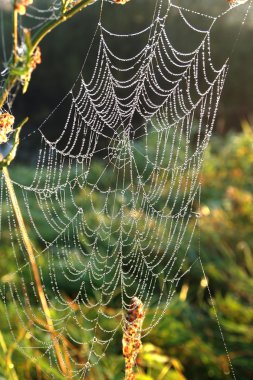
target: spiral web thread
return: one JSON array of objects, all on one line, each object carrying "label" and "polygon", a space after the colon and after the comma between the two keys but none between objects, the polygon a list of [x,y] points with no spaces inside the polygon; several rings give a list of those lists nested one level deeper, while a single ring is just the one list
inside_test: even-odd
[{"label": "spiral web thread", "polygon": [[[204,153],[210,139],[228,67],[228,59],[219,69],[213,66],[210,42],[212,29],[218,18],[186,9],[165,0],[159,0],[156,5],[152,22],[149,27],[137,33],[121,35],[105,28],[100,20],[91,48],[97,52],[92,77],[85,79],[85,65],[73,87],[48,119],[57,116],[57,112],[66,113],[66,121],[60,134],[50,139],[46,120],[36,132],[41,138],[35,173],[31,183],[12,181],[25,212],[27,226],[35,241],[34,248],[43,286],[53,317],[55,329],[84,353],[82,363],[70,355],[69,360],[75,365],[74,378],[83,378],[104,356],[107,348],[125,324],[125,316],[134,295],[142,300],[145,310],[153,308],[152,318],[144,321],[142,336],[146,336],[163,317],[183,277],[198,263],[203,269],[200,257],[189,258],[191,242],[199,216],[200,174]],[[16,305],[16,320],[30,335],[31,347],[39,349],[40,355],[48,357],[50,363],[58,365],[48,331],[38,321],[43,315],[27,256],[3,178],[1,178],[1,197],[3,220],[8,226],[15,268],[5,284],[1,285],[1,298]],[[177,16],[188,31],[196,35],[195,46],[184,50],[175,47],[170,36],[169,19]],[[113,40],[121,39],[122,45],[131,44],[139,48],[135,55],[126,58],[113,50]],[[6,315],[14,341],[27,356],[28,349],[18,339],[6,306]],[[73,298],[65,295],[63,284],[79,288]],[[115,298],[119,306],[117,313],[109,307]],[[137,42],[140,35],[147,43],[143,47]],[[192,21],[201,20],[201,28],[193,26]],[[80,335],[71,330],[72,323],[78,327]],[[98,155],[103,156],[102,165],[96,165]],[[51,231],[50,236],[45,233],[45,224]],[[49,280],[50,290],[46,285]]]}]

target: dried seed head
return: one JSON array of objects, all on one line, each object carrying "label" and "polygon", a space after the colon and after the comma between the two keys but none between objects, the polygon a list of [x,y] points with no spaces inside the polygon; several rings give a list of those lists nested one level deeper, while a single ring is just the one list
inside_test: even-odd
[{"label": "dried seed head", "polygon": [[33,0],[17,0],[15,4],[15,10],[21,15],[25,15],[26,13],[26,7],[32,4],[33,4]]},{"label": "dried seed head", "polygon": [[32,70],[34,70],[39,63],[40,65],[42,61],[41,58],[41,51],[39,46],[38,46],[35,51],[32,57],[31,66]]},{"label": "dried seed head", "polygon": [[0,113],[0,144],[7,142],[8,138],[8,134],[13,131],[13,125],[15,120],[13,115],[12,115],[8,113]]},{"label": "dried seed head", "polygon": [[123,350],[123,355],[125,358],[125,380],[135,380],[134,369],[135,364],[137,356],[142,346],[141,341],[141,334],[142,326],[144,318],[144,311],[142,302],[136,297],[132,297],[131,304],[129,310],[127,314],[122,342]]}]

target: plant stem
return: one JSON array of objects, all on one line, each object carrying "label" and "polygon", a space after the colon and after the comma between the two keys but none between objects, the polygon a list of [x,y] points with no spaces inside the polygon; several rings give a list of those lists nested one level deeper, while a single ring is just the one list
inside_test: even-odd
[{"label": "plant stem", "polygon": [[14,64],[17,62],[17,58],[18,42],[18,12],[16,8],[16,0],[14,2],[13,19],[13,62]]},{"label": "plant stem", "polygon": [[29,259],[31,266],[38,294],[43,311],[44,312],[47,324],[46,326],[51,336],[56,356],[61,369],[64,375],[69,377],[72,370],[68,368],[63,358],[62,352],[57,335],[55,331],[48,304],[42,285],[38,268],[33,250],[33,248],[28,235],[21,211],[9,173],[7,167],[3,167],[3,172],[6,184],[9,194],[13,208],[15,214],[17,219],[24,245],[28,254]]}]

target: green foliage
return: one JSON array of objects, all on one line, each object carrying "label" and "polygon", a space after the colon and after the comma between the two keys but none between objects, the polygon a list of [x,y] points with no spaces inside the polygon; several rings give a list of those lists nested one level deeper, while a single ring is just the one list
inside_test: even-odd
[{"label": "green foliage", "polygon": [[[238,379],[243,380],[253,379],[253,356],[252,352],[253,332],[253,311],[250,305],[253,299],[253,259],[252,255],[253,245],[252,223],[253,219],[253,197],[252,193],[253,175],[252,169],[253,157],[253,132],[248,124],[244,122],[242,133],[229,135],[224,139],[216,136],[206,154],[202,177],[202,203],[200,214],[201,257],[205,270],[206,280],[199,264],[194,265],[188,275],[183,278],[176,296],[160,322],[144,340],[142,350],[137,362],[138,370],[137,380],[206,380],[210,379],[221,380],[231,373],[224,344],[216,317],[217,312],[228,350]],[[15,379],[16,372],[19,379],[62,379],[56,368],[52,367],[41,354],[44,350],[38,349],[32,351],[30,347],[33,333],[43,340],[49,340],[49,335],[33,326],[28,326],[32,334],[28,334],[20,323],[18,307],[7,296],[6,306],[12,322],[16,329],[17,343],[13,342],[7,319],[1,317],[0,352],[0,379]],[[121,333],[118,329],[115,338],[115,344],[109,347],[107,355],[90,373],[88,380],[123,380],[124,361],[121,352]],[[2,243],[0,255],[0,277],[1,287],[10,281],[15,281],[17,287],[21,286],[17,275],[10,276],[15,266],[9,241],[10,236],[7,229],[2,231]],[[71,288],[67,288],[62,273],[66,264],[57,258],[54,265],[59,268],[58,284],[64,294],[71,299],[81,284],[76,284]],[[85,187],[76,194],[77,203],[86,209],[86,221],[94,227],[97,223],[96,217],[85,201]],[[88,332],[81,331],[74,318],[69,318],[68,327],[72,335],[79,340],[89,340]],[[87,347],[81,348],[69,341],[71,353],[78,362],[83,363],[88,354]],[[11,172],[13,178],[22,176],[28,181],[32,177],[31,168],[15,167]],[[198,233],[197,232],[190,249],[188,266],[198,255]],[[47,290],[50,295],[50,279],[45,262],[41,259],[40,264],[43,269],[43,277]],[[95,178],[103,169],[99,160],[94,163],[91,175]],[[113,171],[105,179],[104,187],[108,187],[113,179]],[[42,232],[45,237],[52,238],[52,232],[45,226]],[[118,322],[110,319],[105,327],[109,329],[115,327]],[[151,307],[147,312],[146,321],[151,320],[154,312]],[[5,304],[0,301],[0,315],[5,315]],[[97,207],[100,203],[100,196],[98,192],[93,199]],[[73,249],[69,257],[73,264],[77,256]],[[206,281],[208,281],[215,309],[212,305]],[[35,363],[24,354],[39,357]],[[87,250],[89,245],[83,237],[83,247]],[[25,349],[21,350],[17,344],[20,340]],[[140,214],[140,226],[145,216]],[[142,165],[142,157],[135,157]],[[37,222],[42,215],[37,211]],[[31,203],[35,213],[36,202]],[[29,271],[23,275],[29,280]],[[97,296],[93,291],[91,295],[95,300]],[[33,235],[34,245],[39,244]],[[81,310],[89,317],[87,310]],[[89,281],[85,277],[79,281]],[[119,222],[115,221],[115,230]],[[111,239],[117,239],[116,233]],[[113,307],[117,308],[116,300]],[[119,205],[122,199],[117,199]],[[101,245],[101,250],[107,249]],[[71,207],[71,200],[67,206]],[[4,203],[3,214],[6,208]]]}]

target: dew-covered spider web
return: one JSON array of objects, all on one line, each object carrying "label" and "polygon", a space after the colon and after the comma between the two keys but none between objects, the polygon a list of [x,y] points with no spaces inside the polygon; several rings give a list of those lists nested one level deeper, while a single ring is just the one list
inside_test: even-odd
[{"label": "dew-covered spider web", "polygon": [[[66,338],[74,348],[71,352],[82,352],[82,361],[67,351],[67,358],[74,366],[73,378],[85,378],[91,367],[96,366],[105,354],[108,346],[120,339],[132,298],[136,296],[142,301],[145,310],[152,309],[152,317],[145,318],[142,333],[144,338],[159,322],[168,308],[182,279],[197,264],[202,271],[201,257],[190,255],[191,242],[198,222],[202,163],[215,123],[217,111],[228,68],[228,58],[218,67],[213,61],[211,46],[212,32],[215,26],[231,8],[216,16],[185,8],[169,0],[158,0],[154,5],[153,20],[142,30],[123,34],[104,24],[102,13],[88,53],[96,57],[91,75],[87,74],[86,63],[71,89],[52,113],[28,139],[40,136],[41,141],[35,165],[36,169],[31,179],[21,178],[12,181],[23,209],[28,232],[32,236],[42,284],[52,315],[55,331]],[[1,298],[16,305],[16,321],[30,337],[30,347],[38,348],[40,355],[48,358],[48,362],[59,367],[50,335],[41,320],[45,320],[31,270],[31,265],[17,223],[3,177],[1,177],[1,194],[3,223],[8,223],[9,239],[13,253],[13,272],[1,289]],[[28,8],[27,17],[32,17],[36,27],[50,17],[57,17],[59,2],[54,1],[51,9],[41,10],[35,6]],[[169,26],[172,18],[177,18],[185,37],[190,33],[194,36],[190,45],[186,39],[177,38]],[[6,307],[6,315],[14,342],[28,356],[29,350],[15,333],[15,329]],[[59,114],[66,119],[59,134],[53,128]],[[132,46],[133,55],[127,56],[125,46]],[[236,377],[231,366],[231,377]],[[120,45],[123,50],[114,49]],[[74,324],[78,330],[71,329]]]}]

